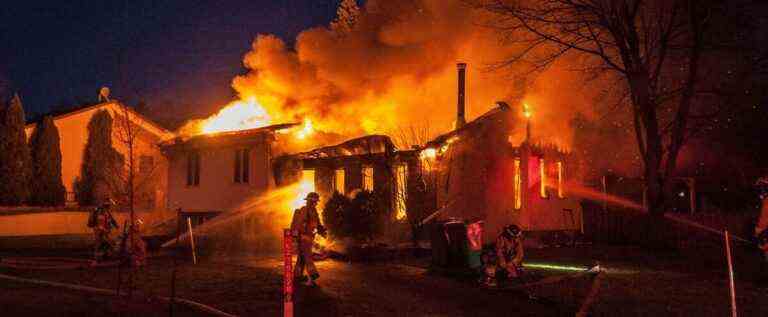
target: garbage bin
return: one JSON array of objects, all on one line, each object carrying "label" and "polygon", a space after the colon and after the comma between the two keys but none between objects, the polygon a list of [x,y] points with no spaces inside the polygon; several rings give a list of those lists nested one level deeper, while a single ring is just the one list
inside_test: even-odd
[{"label": "garbage bin", "polygon": [[464,268],[468,267],[467,258],[468,260],[467,235],[466,226],[463,221],[452,219],[435,223],[431,232],[432,254],[432,263],[436,266],[452,268]]}]

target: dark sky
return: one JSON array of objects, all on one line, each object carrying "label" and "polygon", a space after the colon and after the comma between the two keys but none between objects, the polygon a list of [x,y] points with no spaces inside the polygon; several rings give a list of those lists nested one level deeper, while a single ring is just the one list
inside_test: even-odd
[{"label": "dark sky", "polygon": [[234,94],[229,85],[233,77],[244,72],[241,59],[258,33],[276,34],[291,44],[298,33],[308,27],[326,24],[333,19],[338,0],[241,0],[219,1],[178,0],[168,1],[137,0],[83,1],[13,1],[0,7],[0,70],[20,94],[26,110],[29,114],[48,112],[63,104],[70,105],[96,101],[100,86],[109,86],[114,97],[133,105],[143,100],[155,110],[166,106],[171,113],[200,116],[229,101]]}]

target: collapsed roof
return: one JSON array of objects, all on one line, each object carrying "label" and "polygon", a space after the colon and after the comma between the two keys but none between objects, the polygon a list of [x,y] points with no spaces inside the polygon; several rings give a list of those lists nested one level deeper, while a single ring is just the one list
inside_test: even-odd
[{"label": "collapsed roof", "polygon": [[355,138],[336,145],[317,148],[307,152],[294,154],[300,158],[322,158],[348,156],[371,154],[390,153],[395,152],[395,146],[389,137],[384,135],[369,135],[361,137]]}]

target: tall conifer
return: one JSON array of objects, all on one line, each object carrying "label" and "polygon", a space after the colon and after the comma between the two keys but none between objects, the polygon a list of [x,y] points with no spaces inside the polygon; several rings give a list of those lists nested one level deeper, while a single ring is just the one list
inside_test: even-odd
[{"label": "tall conifer", "polygon": [[30,139],[30,145],[32,157],[32,172],[30,204],[45,206],[59,206],[64,204],[66,191],[62,181],[62,174],[61,170],[62,158],[60,143],[60,138],[58,130],[50,116],[46,116],[36,127]]},{"label": "tall conifer", "polygon": [[29,183],[31,167],[31,157],[27,142],[25,130],[25,117],[23,107],[20,99],[18,95],[14,95],[8,106],[0,108],[0,205],[13,206],[21,205],[26,202],[29,196]]}]

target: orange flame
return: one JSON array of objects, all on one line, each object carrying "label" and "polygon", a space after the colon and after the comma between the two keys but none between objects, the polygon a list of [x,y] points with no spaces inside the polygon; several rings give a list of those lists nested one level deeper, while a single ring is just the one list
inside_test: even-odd
[{"label": "orange flame", "polygon": [[306,119],[304,120],[304,124],[302,129],[296,132],[296,137],[301,140],[303,140],[310,136],[314,133],[314,128],[311,119]]},{"label": "orange flame", "polygon": [[271,123],[271,117],[263,106],[254,98],[235,101],[227,105],[214,115],[197,123],[196,134],[202,134],[252,129],[266,126]]}]

